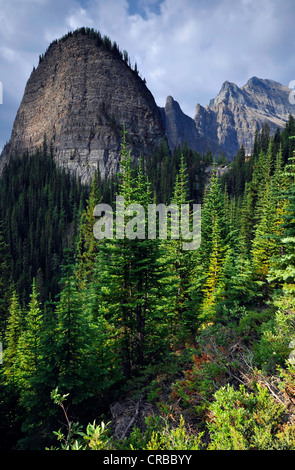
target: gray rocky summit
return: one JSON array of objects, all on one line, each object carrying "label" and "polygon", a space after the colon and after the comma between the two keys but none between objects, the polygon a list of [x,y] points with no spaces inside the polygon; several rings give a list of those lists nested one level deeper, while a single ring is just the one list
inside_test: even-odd
[{"label": "gray rocky summit", "polygon": [[187,116],[182,112],[177,102],[169,96],[163,112],[166,132],[170,147],[174,147],[178,144],[182,145],[185,141],[195,150],[203,152],[209,149],[214,155],[223,153],[231,160],[243,144],[247,154],[251,152],[256,128],[259,132],[265,124],[269,125],[270,131],[274,133],[276,129],[284,127],[290,114],[295,115],[295,106],[289,102],[290,89],[273,80],[263,79],[252,77],[243,87],[239,87],[235,84],[228,81],[224,82],[218,95],[205,107],[197,104],[194,119]]}]

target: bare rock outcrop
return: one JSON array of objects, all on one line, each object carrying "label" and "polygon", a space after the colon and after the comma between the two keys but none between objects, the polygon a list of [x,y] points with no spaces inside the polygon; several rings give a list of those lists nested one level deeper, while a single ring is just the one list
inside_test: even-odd
[{"label": "bare rock outcrop", "polygon": [[[243,144],[246,153],[250,153],[254,142],[254,136],[257,128],[259,132],[265,124],[268,124],[273,134],[278,128],[283,128],[288,120],[290,114],[295,114],[295,106],[289,102],[290,89],[272,80],[266,80],[253,77],[240,89],[235,83],[225,82],[216,98],[211,101],[206,112],[210,114],[214,113],[216,120],[216,136],[220,145],[225,153],[230,156],[234,155]],[[201,112],[196,112],[195,120],[197,129],[201,128],[199,116]]]},{"label": "bare rock outcrop", "polygon": [[22,101],[16,116],[10,140],[4,149],[0,161],[0,170],[11,157],[21,154],[27,149],[32,152],[42,145],[45,134],[47,143],[52,145],[53,155],[58,164],[81,177],[82,182],[89,182],[98,164],[102,178],[118,171],[121,145],[124,125],[127,132],[127,143],[134,157],[150,153],[165,137],[160,111],[152,95],[136,70],[132,68],[126,59],[126,53],[118,53],[118,48],[107,41],[103,41],[92,31],[90,35],[79,30],[52,43],[40,60],[38,67],[34,69],[27,83]]},{"label": "bare rock outcrop", "polygon": [[181,146],[185,143],[191,148],[201,153],[206,153],[209,148],[214,153],[221,152],[221,148],[216,140],[214,114],[212,122],[206,118],[206,124],[203,128],[198,130],[196,127],[196,122],[182,111],[178,102],[174,100],[172,96],[168,96],[166,101],[165,108],[162,108],[162,117],[169,146],[172,152],[179,144]]}]

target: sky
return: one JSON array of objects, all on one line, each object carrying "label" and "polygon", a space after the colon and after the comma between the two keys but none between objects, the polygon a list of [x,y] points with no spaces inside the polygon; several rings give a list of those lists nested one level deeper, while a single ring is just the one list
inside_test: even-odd
[{"label": "sky", "polygon": [[147,86],[152,93],[158,106],[164,107],[167,96],[171,95],[187,115],[194,117],[196,104],[206,106],[219,92],[223,82],[227,80],[242,86],[253,76],[275,80],[287,86],[295,77],[295,36],[294,32],[295,0],[8,0],[0,0],[0,80],[3,90],[3,100],[0,89],[0,151],[5,143],[9,140],[14,119],[22,98],[26,83],[34,66],[37,67],[39,57],[54,39],[58,39],[69,31],[84,26],[94,28],[118,43],[121,50],[127,50],[132,63],[136,62],[141,76],[146,79]]}]

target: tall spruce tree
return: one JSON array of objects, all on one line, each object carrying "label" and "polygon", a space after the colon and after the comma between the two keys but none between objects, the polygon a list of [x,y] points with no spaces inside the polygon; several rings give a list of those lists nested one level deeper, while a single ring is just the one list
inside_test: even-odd
[{"label": "tall spruce tree", "polygon": [[140,163],[137,173],[133,170],[131,157],[126,144],[126,132],[124,132],[122,145],[120,167],[120,180],[118,194],[122,206],[120,211],[118,203],[116,207],[114,227],[117,238],[100,240],[95,269],[99,291],[99,297],[98,302],[106,320],[117,328],[117,343],[121,352],[122,368],[126,377],[130,377],[133,372],[148,361],[155,360],[160,350],[165,350],[165,342],[164,338],[168,339],[165,324],[162,320],[164,296],[160,294],[162,286],[161,281],[163,268],[160,264],[158,239],[148,239],[147,212],[148,204],[152,203],[150,186],[144,175],[143,163]]},{"label": "tall spruce tree", "polygon": [[24,322],[22,310],[16,292],[14,291],[11,298],[9,309],[9,313],[4,339],[4,358],[3,365],[5,381],[10,387],[14,394],[18,388],[17,364],[18,362],[18,345],[24,326]]},{"label": "tall spruce tree", "polygon": [[41,342],[43,325],[42,320],[42,312],[38,298],[38,294],[36,288],[35,279],[33,279],[31,298],[28,306],[28,310],[25,319],[25,326],[18,343],[18,373],[21,386],[30,393],[30,381],[37,373],[41,357]]},{"label": "tall spruce tree", "polygon": [[261,185],[261,189],[256,209],[258,222],[256,228],[253,240],[251,254],[252,254],[253,274],[264,283],[264,288],[267,288],[267,278],[269,270],[271,257],[279,255],[279,237],[282,233],[282,220],[283,208],[285,204],[282,200],[281,196],[281,192],[283,188],[284,180],[282,177],[282,151],[280,149],[277,155],[274,170],[271,169],[271,165],[273,142],[271,139],[269,146],[268,153],[263,160],[265,164],[260,166],[265,179]]},{"label": "tall spruce tree", "polygon": [[[170,308],[171,332],[182,340],[194,332],[194,316],[190,315],[190,311],[187,307],[190,300],[189,289],[194,260],[193,259],[193,254],[191,250],[187,250],[184,244],[188,242],[187,236],[184,232],[184,225],[188,224],[188,229],[192,230],[192,221],[197,222],[193,218],[193,214],[189,199],[189,190],[187,166],[182,153],[180,159],[180,163],[174,186],[173,195],[171,201],[171,207],[176,206],[178,213],[178,237],[175,239],[171,238],[171,229],[169,234],[170,238],[162,241],[161,245],[165,254],[164,257],[167,268],[167,275],[169,272],[169,288],[170,290],[169,297],[171,304]],[[172,221],[171,214],[168,220]],[[183,220],[186,216],[187,220]]]},{"label": "tall spruce tree", "polygon": [[62,267],[63,271],[63,276],[61,281],[62,287],[61,293],[56,306],[57,325],[56,338],[56,348],[55,352],[58,365],[58,385],[63,392],[70,393],[72,402],[79,403],[89,396],[90,393],[87,382],[87,350],[89,342],[89,325],[88,318],[83,315],[83,305],[81,296],[78,291],[77,284],[77,280],[74,271],[73,257],[71,248],[69,246],[65,251],[65,263]]},{"label": "tall spruce tree", "polygon": [[207,319],[211,318],[214,313],[215,297],[219,280],[221,275],[225,251],[228,241],[228,235],[226,228],[224,200],[224,196],[222,192],[221,185],[216,173],[216,169],[214,164],[209,186],[206,190],[202,207],[201,234],[201,244],[196,256],[196,263],[193,275],[191,287],[191,293],[192,301],[191,306],[195,311],[196,325],[199,325]]},{"label": "tall spruce tree", "polygon": [[7,319],[7,313],[9,309],[10,298],[12,294],[11,282],[12,278],[12,261],[9,252],[9,248],[3,233],[3,229],[0,224],[0,336],[4,336],[5,327]]},{"label": "tall spruce tree", "polygon": [[282,216],[283,222],[281,226],[282,230],[282,234],[280,238],[280,254],[273,257],[272,264],[270,271],[269,280],[275,280],[281,284],[284,293],[288,296],[293,296],[295,291],[295,152],[291,158],[290,156],[288,163],[285,167],[283,176],[285,181],[286,187],[281,193],[286,202],[285,210]]},{"label": "tall spruce tree", "polygon": [[93,228],[96,220],[93,214],[95,206],[100,202],[101,197],[101,193],[100,189],[101,181],[99,170],[97,170],[91,182],[90,189],[90,195],[87,201],[87,206],[82,215],[80,225],[80,231],[76,258],[77,272],[77,277],[80,283],[86,282],[90,279],[93,270],[94,262],[97,251],[97,244],[93,232]]}]

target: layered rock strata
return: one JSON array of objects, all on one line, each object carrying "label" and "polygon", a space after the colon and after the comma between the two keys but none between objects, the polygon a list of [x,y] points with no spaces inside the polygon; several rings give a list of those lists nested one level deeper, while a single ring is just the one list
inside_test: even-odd
[{"label": "layered rock strata", "polygon": [[127,132],[127,142],[132,154],[135,158],[148,153],[158,146],[165,135],[160,112],[152,95],[141,78],[120,55],[101,45],[93,38],[84,34],[74,34],[65,39],[53,42],[35,70],[34,69],[27,83],[22,101],[16,116],[10,140],[4,149],[0,161],[1,169],[10,157],[21,154],[27,149],[31,152],[42,146],[45,135],[47,143],[51,144],[54,157],[58,164],[81,178],[82,182],[89,182],[98,164],[102,178],[118,171],[124,125]]}]

